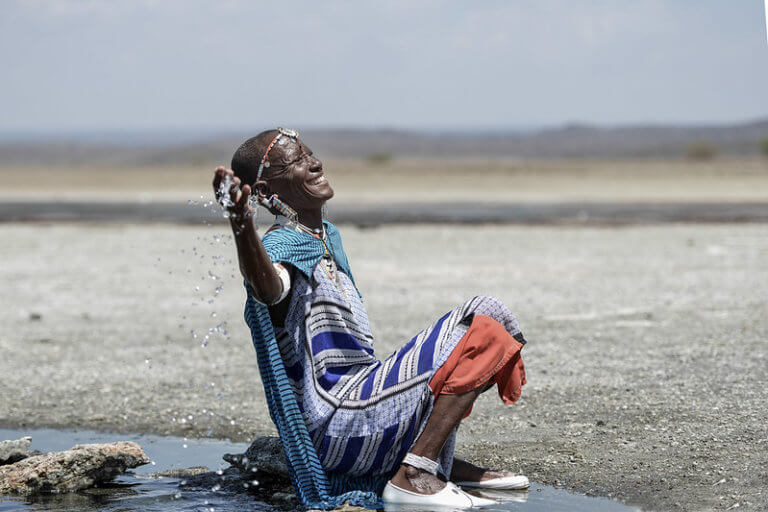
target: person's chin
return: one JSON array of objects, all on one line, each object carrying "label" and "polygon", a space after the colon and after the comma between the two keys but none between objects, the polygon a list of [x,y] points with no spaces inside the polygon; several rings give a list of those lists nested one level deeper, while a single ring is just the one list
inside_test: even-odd
[{"label": "person's chin", "polygon": [[307,189],[306,192],[310,199],[314,201],[319,201],[324,202],[329,200],[334,197],[335,192],[330,186],[326,186],[319,190],[315,190]]}]

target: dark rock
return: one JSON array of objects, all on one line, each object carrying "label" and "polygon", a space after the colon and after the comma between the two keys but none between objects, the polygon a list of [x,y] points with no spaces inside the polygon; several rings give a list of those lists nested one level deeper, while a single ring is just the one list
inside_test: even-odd
[{"label": "dark rock", "polygon": [[289,479],[289,472],[287,462],[283,452],[282,445],[278,437],[273,437],[266,436],[255,439],[244,454],[226,454],[223,456],[224,460],[246,473],[263,472],[284,479]]},{"label": "dark rock", "polygon": [[233,465],[222,471],[207,471],[207,468],[190,468],[183,470],[173,470],[168,472],[156,473],[150,476],[169,476],[182,479],[179,488],[190,490],[210,490],[235,494],[247,493],[265,502],[285,508],[296,508],[298,501],[291,484],[287,464],[279,438],[275,437],[260,437],[255,440],[243,454],[224,454],[223,459]]},{"label": "dark rock", "polygon": [[150,460],[138,444],[131,442],[116,442],[103,444],[76,445],[70,450],[29,457],[18,462],[0,467],[0,494],[15,493],[26,495],[49,492],[70,492],[88,488],[100,482],[106,482],[129,469],[148,463]]},{"label": "dark rock", "polygon": [[236,467],[232,466],[222,471],[202,473],[185,478],[179,483],[179,487],[184,490],[212,490],[219,492],[238,494],[246,493],[264,502],[283,507],[296,508],[298,501],[291,484],[287,479],[257,471],[250,471],[244,472]]},{"label": "dark rock", "polygon": [[31,437],[27,436],[17,440],[8,440],[0,442],[0,465],[12,464],[31,456],[33,454],[29,449],[31,442]]},{"label": "dark rock", "polygon": [[287,507],[296,507],[298,504],[298,500],[297,496],[293,493],[283,492],[276,492],[271,495],[269,502],[275,504]]}]

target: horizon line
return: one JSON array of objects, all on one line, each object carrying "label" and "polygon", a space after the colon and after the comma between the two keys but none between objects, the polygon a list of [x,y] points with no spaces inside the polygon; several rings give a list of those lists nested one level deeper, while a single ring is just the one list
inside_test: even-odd
[{"label": "horizon line", "polygon": [[[643,121],[620,123],[607,123],[576,120],[553,123],[506,125],[436,126],[425,125],[420,127],[410,126],[351,124],[306,125],[286,123],[281,125],[297,126],[299,131],[316,132],[403,133],[433,136],[468,135],[497,135],[532,134],[574,128],[586,128],[610,130],[634,128],[708,128],[731,127],[758,124],[768,122],[767,116],[727,121],[684,121],[676,122],[654,121]],[[167,139],[187,138],[209,140],[245,133],[257,133],[274,127],[266,125],[202,127],[172,126],[121,127],[99,127],[56,129],[0,129],[0,143],[19,142],[34,142],[43,139],[64,141],[110,139],[119,135],[137,139],[147,136],[156,136],[165,133]]]}]

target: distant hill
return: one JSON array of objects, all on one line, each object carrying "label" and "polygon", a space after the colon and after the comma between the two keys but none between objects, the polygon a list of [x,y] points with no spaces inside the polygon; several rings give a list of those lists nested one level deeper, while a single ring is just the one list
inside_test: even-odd
[{"label": "distant hill", "polygon": [[[752,155],[760,152],[760,141],[768,136],[768,119],[751,122],[725,125],[649,125],[606,127],[577,124],[536,131],[507,133],[503,132],[431,133],[394,130],[318,129],[300,130],[303,138],[320,157],[354,157],[365,158],[375,154],[397,157],[475,157],[536,159],[545,158],[635,158],[684,156],[692,143],[705,142],[720,155]],[[99,137],[97,141],[80,138],[21,139],[11,142],[0,142],[0,164],[43,165],[61,164],[72,165],[127,165],[208,164],[214,162],[228,162],[235,148],[252,133],[219,135],[173,143],[172,133],[160,141],[134,135],[118,142],[118,136]]]}]

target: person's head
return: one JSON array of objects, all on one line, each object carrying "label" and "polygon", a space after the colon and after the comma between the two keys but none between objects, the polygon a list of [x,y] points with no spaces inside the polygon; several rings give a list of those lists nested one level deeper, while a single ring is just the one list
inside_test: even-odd
[{"label": "person's head", "polygon": [[[268,130],[244,142],[234,153],[231,163],[232,170],[242,183],[250,185],[253,190],[268,197],[275,193],[283,201],[295,209],[312,209],[319,208],[329,199],[333,197],[334,192],[324,175],[322,164],[313,154],[311,150],[297,137],[287,135],[288,131]],[[260,166],[267,150],[267,158],[262,169],[262,175],[258,176]]]}]

